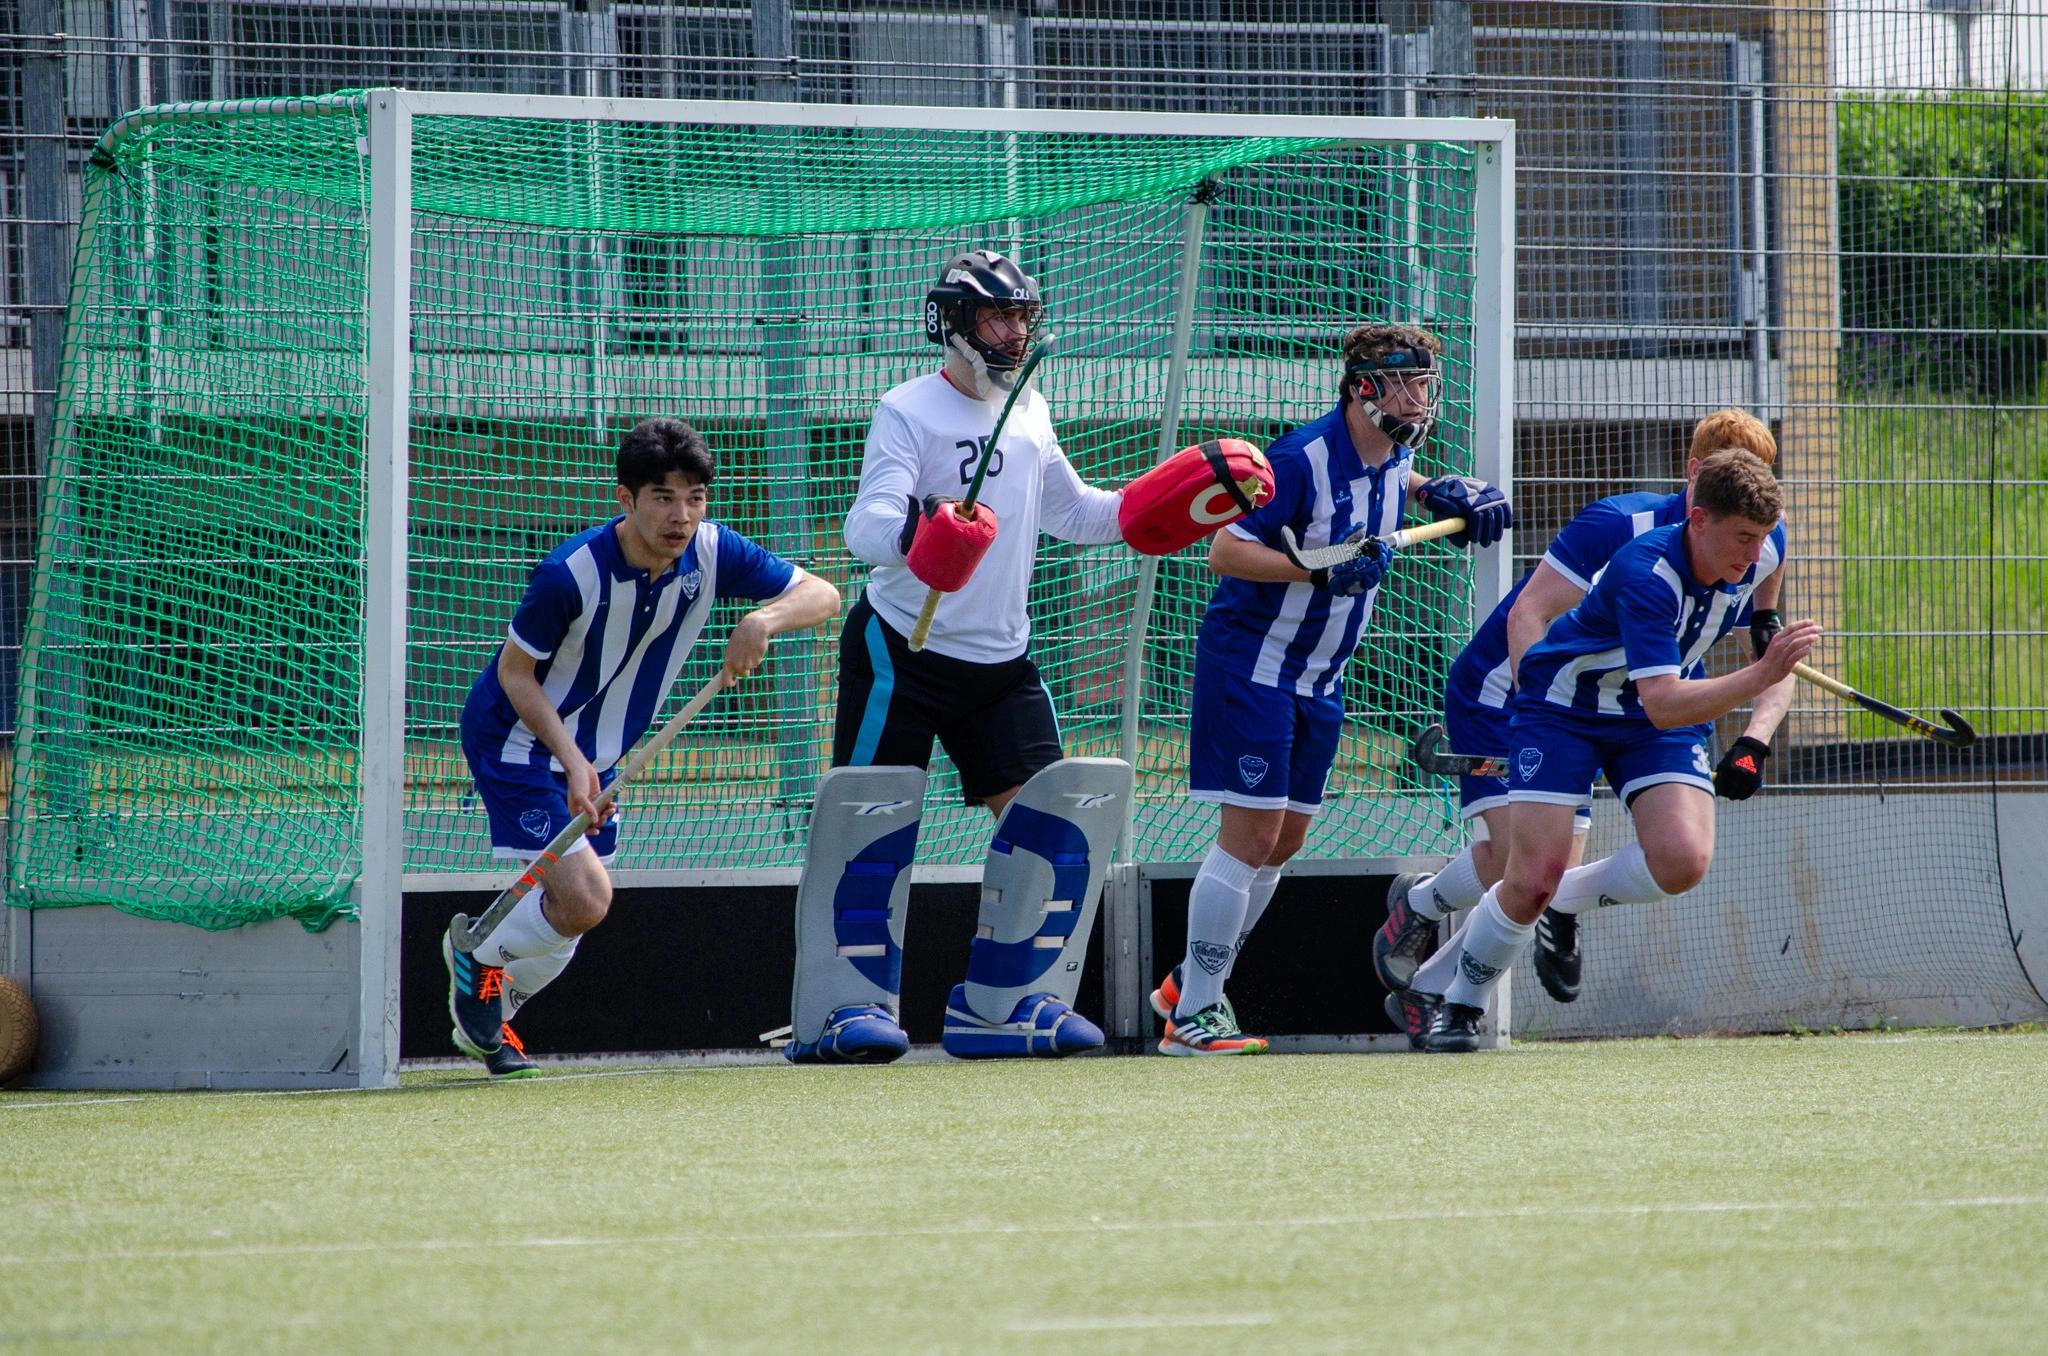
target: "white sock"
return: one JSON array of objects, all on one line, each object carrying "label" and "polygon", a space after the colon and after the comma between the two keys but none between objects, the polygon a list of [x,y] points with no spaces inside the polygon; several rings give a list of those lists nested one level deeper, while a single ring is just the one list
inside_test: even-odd
[{"label": "white sock", "polygon": [[1487,892],[1473,912],[1464,931],[1456,975],[1444,991],[1445,1002],[1484,1009],[1500,980],[1531,945],[1534,924],[1518,924],[1507,918],[1498,902],[1497,887]]},{"label": "white sock", "polygon": [[1220,1001],[1224,978],[1246,918],[1255,868],[1225,853],[1218,845],[1207,852],[1189,892],[1188,949],[1183,964],[1176,1018],[1198,1012]]},{"label": "white sock", "polygon": [[1409,906],[1422,917],[1439,920],[1452,911],[1472,908],[1477,904],[1484,890],[1473,859],[1472,848],[1468,843],[1441,872],[1418,883],[1409,890]]},{"label": "white sock", "polygon": [[503,991],[502,1006],[505,1017],[508,1021],[525,1003],[562,973],[573,957],[580,942],[580,936],[568,941],[558,950],[510,960],[504,967],[506,982]]},{"label": "white sock", "polygon": [[1460,924],[1459,928],[1418,968],[1410,984],[1410,992],[1441,996],[1456,973],[1457,961],[1470,920],[1469,914]]},{"label": "white sock", "polygon": [[1674,897],[1663,892],[1648,869],[1645,855],[1639,843],[1632,842],[1608,858],[1568,870],[1563,876],[1548,907],[1561,913],[1576,914],[1601,902],[1604,897],[1614,904],[1639,904],[1660,902]]},{"label": "white sock", "polygon": [[512,960],[541,955],[562,948],[569,940],[554,929],[547,920],[542,909],[543,889],[534,889],[517,903],[511,912],[473,952],[476,961],[485,966],[503,968]]},{"label": "white sock", "polygon": [[1222,978],[1226,983],[1248,938],[1272,900],[1284,870],[1283,866],[1263,866],[1255,870],[1248,891],[1247,909],[1230,960],[1225,967]]}]

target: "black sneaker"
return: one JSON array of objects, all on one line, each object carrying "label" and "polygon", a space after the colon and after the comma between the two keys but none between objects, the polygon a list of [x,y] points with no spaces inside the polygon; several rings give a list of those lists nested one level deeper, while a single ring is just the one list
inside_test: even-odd
[{"label": "black sneaker", "polygon": [[442,941],[444,960],[450,976],[450,1014],[455,1024],[454,1043],[462,1053],[482,1059],[496,1052],[503,1043],[502,1032],[504,1024],[501,1002],[503,987],[503,970],[480,964],[472,955],[454,948],[450,934],[444,934]]},{"label": "black sneaker", "polygon": [[1408,989],[1389,992],[1384,1001],[1384,1010],[1397,1029],[1405,1032],[1412,1050],[1419,1051],[1426,1049],[1426,1039],[1441,1001],[1441,996]]},{"label": "black sneaker", "polygon": [[1425,918],[1414,912],[1408,904],[1409,891],[1418,883],[1429,878],[1428,873],[1405,873],[1395,877],[1387,893],[1387,920],[1374,936],[1372,947],[1373,966],[1383,985],[1391,991],[1406,989],[1412,982],[1417,969],[1439,946],[1439,921]]},{"label": "black sneaker", "polygon": [[499,1079],[516,1079],[542,1076],[540,1068],[526,1053],[520,1039],[507,1022],[501,1026],[501,1042],[497,1049],[484,1056],[483,1060],[491,1077]]},{"label": "black sneaker", "polygon": [[1478,1047],[1479,1025],[1484,1016],[1484,1009],[1457,1003],[1446,1003],[1438,1011],[1434,1021],[1422,1044],[1424,1050],[1434,1053],[1463,1053],[1476,1051]]},{"label": "black sneaker", "polygon": [[1545,990],[1559,1003],[1572,1003],[1580,995],[1582,970],[1576,916],[1546,908],[1535,923],[1534,956],[1536,973]]}]

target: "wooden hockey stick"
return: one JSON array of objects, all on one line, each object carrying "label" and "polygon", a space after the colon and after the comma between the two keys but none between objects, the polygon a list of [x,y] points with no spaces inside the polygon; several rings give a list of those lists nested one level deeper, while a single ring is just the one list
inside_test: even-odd
[{"label": "wooden hockey stick", "polygon": [[1399,551],[1423,542],[1455,534],[1468,526],[1464,517],[1451,517],[1396,531],[1383,539],[1369,536],[1320,548],[1301,548],[1289,525],[1281,526],[1282,549],[1290,561],[1298,567],[1309,571],[1332,568],[1355,559],[1381,540],[1391,549]]},{"label": "wooden hockey stick", "polygon": [[[464,953],[472,953],[528,893],[543,883],[547,874],[571,845],[589,829],[594,815],[581,812],[545,846],[522,873],[474,922],[465,914],[456,915],[449,926],[453,947]],[[619,791],[638,779],[655,756],[659,755],[727,683],[723,668],[679,711],[639,745],[613,781],[592,803],[598,815],[613,803]]]},{"label": "wooden hockey stick", "polygon": [[1410,742],[1408,753],[1410,761],[1424,772],[1441,776],[1501,777],[1507,775],[1508,763],[1506,757],[1458,754],[1441,751],[1439,747],[1445,734],[1442,724],[1432,723],[1416,734]]},{"label": "wooden hockey stick", "polygon": [[1878,699],[1869,696],[1830,676],[1813,669],[1802,662],[1794,665],[1794,673],[1801,678],[1874,714],[1948,747],[1966,749],[1973,746],[1977,738],[1974,728],[1953,709],[1942,708],[1938,712],[1948,728],[1938,726]]},{"label": "wooden hockey stick", "polygon": [[[995,423],[983,446],[978,465],[965,496],[953,510],[962,520],[970,519],[999,438],[1011,411],[1038,366],[1050,352],[1052,345],[1049,337],[1040,341],[1024,359]],[[908,647],[913,652],[922,651],[943,593],[940,589],[931,588],[908,640]]]}]

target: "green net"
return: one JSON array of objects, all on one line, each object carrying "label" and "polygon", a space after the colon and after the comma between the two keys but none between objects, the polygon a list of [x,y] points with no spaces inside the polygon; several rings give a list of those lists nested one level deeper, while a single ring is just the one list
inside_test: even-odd
[{"label": "green net", "polygon": [[[1176,446],[1223,434],[1266,442],[1333,404],[1340,335],[1362,319],[1426,323],[1448,344],[1445,410],[1424,469],[1471,468],[1475,156],[1467,145],[1261,138],[625,123],[423,116],[414,120],[405,871],[417,874],[492,870],[485,825],[457,745],[460,708],[542,554],[612,511],[610,466],[619,433],[643,416],[677,415],[704,430],[721,461],[712,514],[854,594],[865,574],[840,537],[872,409],[882,392],[934,365],[917,313],[944,256],[977,245],[1010,252],[1041,280],[1059,350],[1039,374],[1068,454],[1090,482],[1118,484],[1160,457],[1190,202],[1207,201]],[[359,864],[364,552],[364,454],[369,174],[364,100],[223,105],[134,121],[109,138],[91,169],[36,576],[13,789],[8,896],[16,904],[100,903],[211,927],[290,915],[317,927],[345,911]],[[1142,564],[1126,550],[1045,542],[1031,598],[1034,646],[1072,754],[1119,754],[1132,701],[1141,795],[1132,854],[1141,861],[1196,858],[1213,832],[1214,809],[1186,801],[1186,719],[1195,634],[1212,584],[1201,548],[1159,562],[1138,693],[1124,690]],[[829,758],[837,625],[780,641],[764,673],[713,703],[627,797],[619,866],[628,869],[786,868],[799,864],[811,790]],[[1402,769],[1398,741],[1433,709],[1445,668],[1472,622],[1468,558],[1430,545],[1403,559],[1347,681],[1348,727],[1310,854],[1367,857],[1442,851],[1454,843],[1452,806]],[[987,831],[940,753],[919,852],[923,862],[978,862]],[[730,608],[680,674],[671,710],[712,675]]]}]

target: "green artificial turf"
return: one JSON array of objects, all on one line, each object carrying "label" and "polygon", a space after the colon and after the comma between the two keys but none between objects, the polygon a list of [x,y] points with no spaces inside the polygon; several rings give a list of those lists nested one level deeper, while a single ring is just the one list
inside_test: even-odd
[{"label": "green artificial turf", "polygon": [[585,1070],[498,1086],[444,1073],[410,1074],[399,1092],[312,1095],[0,1093],[0,1351],[981,1352],[2037,1352],[2048,1323],[2047,1033],[1893,1035],[1535,1045],[1471,1057],[1333,1056],[1224,1060],[1088,1059],[1059,1064],[912,1063],[889,1068],[691,1067]]}]

